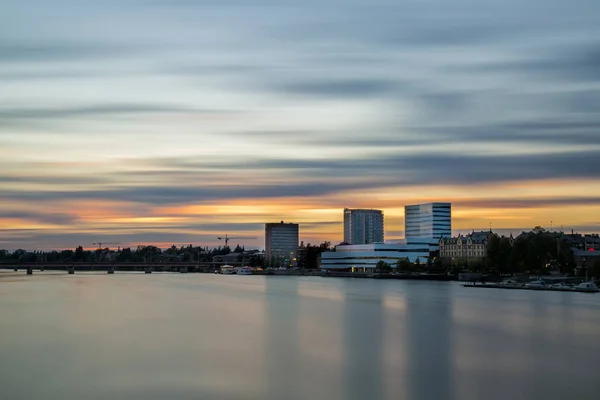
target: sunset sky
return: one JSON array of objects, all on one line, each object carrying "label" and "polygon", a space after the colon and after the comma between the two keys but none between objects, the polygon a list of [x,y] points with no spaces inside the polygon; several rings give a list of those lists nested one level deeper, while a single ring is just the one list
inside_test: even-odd
[{"label": "sunset sky", "polygon": [[523,231],[537,225],[587,232],[600,232],[600,1],[594,0],[395,0],[216,1],[172,0],[9,0],[0,6],[0,249],[33,249],[89,247],[96,241],[166,246],[173,244],[217,245],[220,235],[258,237],[230,242],[250,246],[264,246],[264,222],[300,222],[300,240],[313,243],[342,240],[343,207],[384,209],[387,240],[403,238],[403,205],[420,202],[449,201],[453,203],[453,229],[455,233],[492,228],[503,233]]}]

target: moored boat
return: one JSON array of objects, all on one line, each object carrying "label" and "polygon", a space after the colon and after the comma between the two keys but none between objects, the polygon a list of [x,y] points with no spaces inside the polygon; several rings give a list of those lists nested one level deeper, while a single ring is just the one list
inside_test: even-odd
[{"label": "moored boat", "polygon": [[525,286],[527,288],[546,288],[547,286],[544,280],[540,279],[537,279],[537,280],[526,283]]},{"label": "moored boat", "polygon": [[591,292],[595,293],[600,291],[600,289],[594,282],[590,281],[586,281],[581,283],[573,288],[573,290],[577,291],[586,292]]},{"label": "moored boat", "polygon": [[252,275],[253,270],[254,269],[248,266],[243,266],[241,267],[237,267],[236,270],[237,274],[240,275]]},{"label": "moored boat", "polygon": [[233,266],[228,265],[224,265],[219,269],[221,269],[221,273],[224,275],[236,274],[237,271],[236,270]]}]

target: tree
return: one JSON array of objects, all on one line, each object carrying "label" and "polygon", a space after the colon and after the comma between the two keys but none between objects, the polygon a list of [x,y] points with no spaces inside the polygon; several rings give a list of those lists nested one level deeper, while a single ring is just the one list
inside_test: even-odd
[{"label": "tree", "polygon": [[588,277],[591,278],[600,278],[600,258],[599,260],[595,260],[593,264],[590,268],[588,273]]},{"label": "tree", "polygon": [[162,253],[161,249],[155,246],[151,245],[146,246],[144,245],[138,245],[138,246],[135,252],[135,258],[139,261],[148,262],[152,262],[157,260],[158,256]]},{"label": "tree", "polygon": [[75,261],[80,261],[78,262],[84,261],[84,250],[82,246],[78,246],[75,251],[74,258]]},{"label": "tree", "polygon": [[489,235],[487,242],[487,263],[490,269],[500,269],[501,247],[501,239],[497,234],[493,233],[493,234]]},{"label": "tree", "polygon": [[116,259],[117,262],[129,262],[133,260],[133,254],[130,248],[123,248],[117,256]]},{"label": "tree", "polygon": [[396,263],[396,267],[398,271],[402,271],[406,272],[411,271],[413,266],[411,262],[410,262],[408,258],[403,258],[405,259],[399,259]]},{"label": "tree", "polygon": [[510,272],[510,254],[512,250],[512,245],[509,238],[504,236],[500,238],[499,249],[499,254],[496,267],[500,273],[506,273]]},{"label": "tree", "polygon": [[326,241],[317,246],[312,245],[308,243],[303,250],[305,254],[301,267],[308,269],[315,269],[318,267],[320,255],[325,251],[331,250],[331,243]]},{"label": "tree", "polygon": [[386,273],[391,272],[391,265],[386,262],[382,260],[380,260],[376,265],[376,270],[378,270],[380,272],[384,272]]}]

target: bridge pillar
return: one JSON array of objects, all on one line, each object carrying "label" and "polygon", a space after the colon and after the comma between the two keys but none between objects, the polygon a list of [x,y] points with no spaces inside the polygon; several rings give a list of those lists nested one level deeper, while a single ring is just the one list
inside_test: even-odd
[{"label": "bridge pillar", "polygon": [[147,274],[151,274],[152,272],[152,267],[145,267],[145,273]]},{"label": "bridge pillar", "polygon": [[115,271],[114,266],[108,266],[107,271],[108,274],[114,274]]},{"label": "bridge pillar", "polygon": [[75,272],[74,266],[69,266],[67,270],[68,272],[68,274],[74,274]]},{"label": "bridge pillar", "polygon": [[31,267],[27,267],[27,275],[32,275],[33,273],[33,268]]}]

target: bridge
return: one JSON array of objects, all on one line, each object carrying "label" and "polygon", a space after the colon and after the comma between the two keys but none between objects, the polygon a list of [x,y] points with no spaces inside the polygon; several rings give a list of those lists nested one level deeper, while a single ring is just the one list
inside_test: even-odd
[{"label": "bridge", "polygon": [[[211,262],[146,262],[110,263],[104,262],[100,263],[82,262],[62,263],[43,262],[39,263],[0,263],[0,269],[11,269],[15,271],[24,270],[27,275],[32,275],[34,270],[43,271],[47,270],[52,271],[64,271],[69,274],[73,274],[77,271],[107,271],[108,274],[113,274],[117,271],[125,271],[129,272],[136,271],[143,271],[146,273],[152,273],[153,271],[162,272],[191,273],[208,273],[213,272],[219,268],[223,263]],[[241,266],[243,262],[231,262],[227,265],[237,266]]]}]

